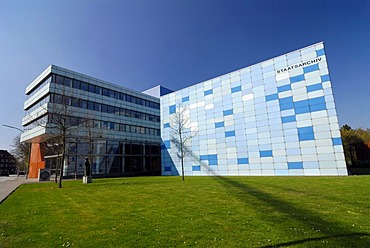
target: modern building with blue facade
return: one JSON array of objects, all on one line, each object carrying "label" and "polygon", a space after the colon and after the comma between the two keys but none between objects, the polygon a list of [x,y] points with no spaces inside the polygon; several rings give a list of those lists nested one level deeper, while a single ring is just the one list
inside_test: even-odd
[{"label": "modern building with blue facade", "polygon": [[242,176],[276,176],[295,175],[299,176],[338,175],[347,175],[347,172],[328,66],[323,43],[321,42],[293,52],[214,78],[160,97],[162,150],[161,158],[162,168],[162,175],[181,175],[181,162],[178,155],[179,151],[173,131],[173,117],[177,111],[185,109],[184,114],[189,121],[185,131],[197,133],[186,145],[187,154],[184,160],[184,171],[187,176],[209,175]]},{"label": "modern building with blue facade", "polygon": [[[25,131],[20,138],[24,142],[32,143],[30,169],[30,177],[37,177],[39,169],[55,169],[60,162],[64,161],[64,175],[82,175],[84,157],[90,157],[93,176],[170,175],[178,175],[182,173],[181,160],[179,154],[178,137],[174,133],[174,118],[180,111],[187,122],[182,131],[186,134],[195,134],[185,145],[184,172],[186,176],[221,175],[261,176],[286,175],[347,175],[345,160],[327,62],[323,43],[321,42],[293,52],[217,77],[174,92],[163,87],[158,86],[141,93],[57,66],[51,65],[26,88],[28,98],[24,103],[25,116],[22,121]],[[62,119],[69,127],[63,161],[59,150],[50,150],[49,146],[59,143],[52,139],[60,137],[60,129],[56,128]]]}]

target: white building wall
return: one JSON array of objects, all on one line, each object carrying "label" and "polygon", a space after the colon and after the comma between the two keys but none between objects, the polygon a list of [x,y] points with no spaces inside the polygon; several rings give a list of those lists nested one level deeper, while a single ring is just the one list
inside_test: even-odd
[{"label": "white building wall", "polygon": [[162,169],[162,175],[181,175],[181,165],[176,144],[171,141],[173,137],[171,117],[181,106],[189,108],[191,126],[197,129],[198,133],[188,145],[189,152],[185,159],[185,175],[252,175],[257,176],[284,175],[299,176],[322,175],[347,175],[346,167],[330,78],[323,43],[319,43],[221,76],[220,76],[161,97]]}]

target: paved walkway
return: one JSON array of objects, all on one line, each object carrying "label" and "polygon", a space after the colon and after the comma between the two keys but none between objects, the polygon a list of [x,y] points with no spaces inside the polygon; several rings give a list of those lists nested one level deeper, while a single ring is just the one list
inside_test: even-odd
[{"label": "paved walkway", "polygon": [[25,176],[18,176],[20,177],[15,176],[11,176],[9,177],[0,177],[0,204],[7,199],[7,197],[17,189],[21,184],[25,183],[34,182],[32,179],[26,180]]}]

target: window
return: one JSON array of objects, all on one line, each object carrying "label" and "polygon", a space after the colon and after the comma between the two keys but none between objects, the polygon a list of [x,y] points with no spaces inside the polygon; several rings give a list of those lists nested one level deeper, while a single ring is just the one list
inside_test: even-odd
[{"label": "window", "polygon": [[109,122],[105,121],[103,121],[102,124],[102,129],[107,130],[108,128]]},{"label": "window", "polygon": [[92,93],[95,93],[95,86],[91,84],[89,84],[88,87],[88,91]]},{"label": "window", "polygon": [[119,115],[120,113],[120,108],[116,107],[114,107],[114,114]]},{"label": "window", "polygon": [[102,104],[101,107],[101,112],[107,113],[108,111],[108,106],[104,104]]},{"label": "window", "polygon": [[100,94],[101,90],[101,87],[97,86],[95,86],[95,92],[96,94]]},{"label": "window", "polygon": [[81,85],[81,82],[77,80],[73,80],[73,82],[72,87],[76,89],[80,89]]},{"label": "window", "polygon": [[64,78],[64,85],[70,87],[72,83],[72,80],[69,78]]},{"label": "window", "polygon": [[71,126],[77,126],[79,123],[79,118],[75,117],[71,117],[70,122]]},{"label": "window", "polygon": [[72,105],[74,107],[80,107],[80,104],[79,99],[75,98],[72,98],[71,106]]},{"label": "window", "polygon": [[136,133],[136,126],[131,126],[131,131],[132,133]]},{"label": "window", "polygon": [[100,111],[101,107],[101,104],[99,103],[95,103],[94,108],[95,111]]},{"label": "window", "polygon": [[63,85],[64,83],[64,78],[62,76],[56,75],[55,83],[58,84]]},{"label": "window", "polygon": [[141,155],[142,153],[142,145],[140,144],[132,144],[131,146],[132,150],[132,154],[135,155]]},{"label": "window", "polygon": [[108,111],[106,112],[113,114],[114,112],[114,107],[112,106],[108,106]]},{"label": "window", "polygon": [[126,109],[125,112],[125,114],[124,114],[126,117],[130,117],[131,114],[130,113],[131,111]]},{"label": "window", "polygon": [[81,98],[80,103],[80,107],[84,109],[87,109],[87,101],[86,100],[82,100]]},{"label": "window", "polygon": [[108,89],[103,88],[102,91],[102,95],[105,96],[109,96],[109,92]]},{"label": "window", "polygon": [[101,124],[101,122],[97,120],[94,120],[94,128],[100,128]]},{"label": "window", "polygon": [[80,89],[84,91],[88,91],[88,84],[84,82],[81,82],[81,88]]},{"label": "window", "polygon": [[87,108],[90,110],[95,110],[95,107],[94,104],[95,106],[94,102],[88,101]]},{"label": "window", "polygon": [[131,132],[131,126],[130,125],[126,125],[126,130],[124,131],[128,132]]},{"label": "window", "polygon": [[125,94],[121,93],[119,93],[119,99],[123,101],[125,100]]},{"label": "window", "polygon": [[144,105],[144,101],[142,99],[138,98],[136,100],[136,104],[143,105]]},{"label": "window", "polygon": [[110,97],[115,98],[115,91],[111,90],[109,90],[109,95]]},{"label": "window", "polygon": [[63,102],[62,96],[60,95],[55,94],[54,97],[54,101],[53,102],[58,104],[62,104]]}]

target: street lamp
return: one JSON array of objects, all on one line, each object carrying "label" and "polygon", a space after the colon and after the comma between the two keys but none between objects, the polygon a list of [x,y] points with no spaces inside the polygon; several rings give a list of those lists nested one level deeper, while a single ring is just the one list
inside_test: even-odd
[{"label": "street lamp", "polygon": [[[29,145],[28,156],[28,162],[26,174],[26,179],[28,179],[28,175],[30,163],[31,149],[31,145]],[[3,124],[3,126],[8,128],[15,129],[21,132],[21,133],[25,133],[23,132],[25,131],[17,127],[5,124]]]},{"label": "street lamp", "polygon": [[2,125],[5,127],[6,127],[10,128],[15,129],[23,133],[24,131],[21,129],[10,125],[4,124]]}]

